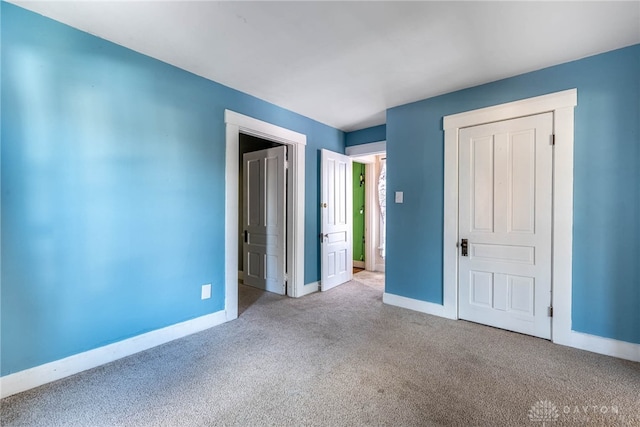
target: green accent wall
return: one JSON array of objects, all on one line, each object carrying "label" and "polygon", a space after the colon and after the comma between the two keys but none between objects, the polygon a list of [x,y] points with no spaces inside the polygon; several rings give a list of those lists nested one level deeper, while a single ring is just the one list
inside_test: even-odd
[{"label": "green accent wall", "polygon": [[357,162],[353,162],[353,261],[364,261],[365,251],[364,237],[365,227],[364,221],[365,197],[365,186],[363,181],[361,186],[360,176],[365,177],[365,165]]}]

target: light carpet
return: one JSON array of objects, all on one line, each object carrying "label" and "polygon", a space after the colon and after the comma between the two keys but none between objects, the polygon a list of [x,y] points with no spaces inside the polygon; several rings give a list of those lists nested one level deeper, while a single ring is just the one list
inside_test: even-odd
[{"label": "light carpet", "polygon": [[640,425],[640,364],[556,345],[548,341],[462,321],[453,321],[382,304],[383,275],[362,271],[350,282],[324,293],[317,293],[296,300],[240,286],[239,319],[109,364],[2,400],[0,411],[1,426],[182,426],[237,425],[241,426],[284,425],[344,426],[363,425],[417,426],[440,425],[481,426]]}]

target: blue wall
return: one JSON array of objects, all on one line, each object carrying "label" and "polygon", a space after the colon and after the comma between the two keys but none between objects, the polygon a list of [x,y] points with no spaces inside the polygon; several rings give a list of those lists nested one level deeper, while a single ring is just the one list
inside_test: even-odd
[{"label": "blue wall", "polygon": [[[436,303],[442,303],[443,116],[459,112],[577,87],[579,102],[576,112],[573,316],[574,330],[640,343],[640,137],[640,45],[388,110],[388,124],[344,135],[341,131],[0,1],[1,23],[1,249],[1,376],[222,309],[224,304],[224,109],[231,109],[308,135],[306,156],[305,283],[319,280],[319,227],[319,148],[343,152],[345,146],[388,139],[389,189],[405,191],[405,203],[388,205],[387,292]],[[213,282],[212,299],[200,301],[200,285]]]},{"label": "blue wall", "polygon": [[[2,254],[1,291],[1,375],[5,375],[205,314],[224,309],[224,226],[225,150],[224,109],[229,109],[307,134],[306,165],[305,283],[319,280],[318,222],[319,148],[345,152],[343,132],[4,2],[1,7],[2,64],[1,199]],[[212,282],[212,299],[200,300],[200,286]]]},{"label": "blue wall", "polygon": [[380,125],[376,126],[367,128],[356,131],[346,133],[345,140],[345,145],[350,146],[376,142],[382,141],[386,141],[386,125]]},{"label": "blue wall", "polygon": [[390,109],[387,113],[387,159],[389,168],[388,183],[389,192],[404,191],[404,204],[388,204],[388,214],[386,276],[386,292],[441,304],[443,291],[442,276],[443,190],[444,163],[442,117],[447,115],[573,88],[578,89],[578,105],[575,111],[574,219],[572,328],[578,331],[640,344],[640,44],[622,49],[465,90]]}]

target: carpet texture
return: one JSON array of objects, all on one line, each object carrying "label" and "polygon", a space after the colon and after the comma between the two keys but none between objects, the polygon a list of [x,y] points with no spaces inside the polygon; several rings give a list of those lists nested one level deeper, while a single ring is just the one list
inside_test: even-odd
[{"label": "carpet texture", "polygon": [[415,426],[443,425],[488,426],[640,425],[640,364],[556,345],[547,341],[463,321],[452,321],[382,304],[384,275],[362,271],[351,282],[324,293],[316,293],[300,299],[292,299],[240,286],[239,319],[91,370],[2,400],[0,410],[1,426],[107,426],[308,425],[323,426],[368,425]]}]

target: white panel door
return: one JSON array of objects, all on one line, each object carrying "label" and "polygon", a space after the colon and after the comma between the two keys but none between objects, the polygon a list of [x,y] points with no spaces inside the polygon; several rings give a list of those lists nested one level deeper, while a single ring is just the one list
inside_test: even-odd
[{"label": "white panel door", "polygon": [[352,204],[352,162],[349,157],[323,149],[321,155],[321,221],[322,225],[321,244],[321,290],[325,291],[352,279]]},{"label": "white panel door", "polygon": [[[551,333],[551,320],[548,313],[551,297],[552,143],[552,113],[538,115],[461,129],[459,133],[459,235],[461,246],[459,250],[459,318],[548,339]],[[463,254],[463,238],[467,241],[467,255]]]},{"label": "white panel door", "polygon": [[284,295],[286,290],[285,278],[286,258],[286,212],[285,208],[286,198],[286,145],[243,154],[244,169],[243,173],[244,177],[243,190],[244,204],[243,221],[244,227],[243,260],[244,283],[268,291]]}]

